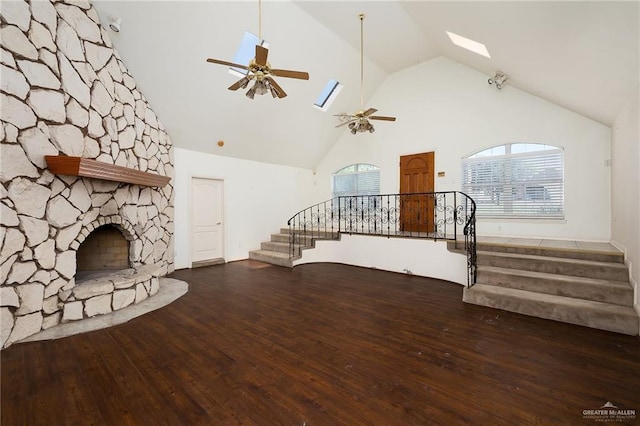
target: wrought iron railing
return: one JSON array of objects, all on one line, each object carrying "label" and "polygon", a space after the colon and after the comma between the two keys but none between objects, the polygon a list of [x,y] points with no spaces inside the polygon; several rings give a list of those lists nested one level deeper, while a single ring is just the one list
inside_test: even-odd
[{"label": "wrought iron railing", "polygon": [[472,286],[476,281],[477,256],[476,252],[475,201],[464,193],[456,191],[443,192],[373,195],[345,196],[336,197],[307,208],[294,215],[288,222],[290,236],[289,245],[289,258],[300,256],[302,247],[311,246],[316,239],[338,239],[340,233],[370,235],[390,237],[419,238],[453,241],[458,249],[458,242],[464,241],[464,250],[467,256],[467,265],[468,271],[467,286]]}]

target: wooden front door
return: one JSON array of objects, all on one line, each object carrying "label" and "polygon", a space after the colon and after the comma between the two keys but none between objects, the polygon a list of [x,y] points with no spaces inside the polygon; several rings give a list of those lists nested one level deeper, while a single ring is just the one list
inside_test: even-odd
[{"label": "wooden front door", "polygon": [[432,196],[426,195],[401,195],[404,194],[433,193],[434,189],[434,151],[425,153],[402,156],[400,158],[400,217],[401,231],[408,232],[425,232],[430,233],[434,231],[434,200]]}]

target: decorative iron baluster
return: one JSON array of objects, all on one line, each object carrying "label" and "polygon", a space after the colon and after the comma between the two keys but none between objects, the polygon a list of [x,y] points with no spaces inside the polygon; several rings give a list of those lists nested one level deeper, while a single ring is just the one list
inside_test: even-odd
[{"label": "decorative iron baluster", "polygon": [[[398,236],[413,238],[431,238],[435,241],[440,240],[451,240],[457,245],[458,237],[458,225],[463,226],[464,246],[467,256],[468,277],[466,282],[469,287],[475,284],[477,272],[477,243],[476,234],[475,201],[465,193],[454,191],[444,192],[347,196],[340,196],[317,204],[300,211],[287,222],[289,229],[289,257],[293,258],[301,255],[302,246],[319,238],[339,239],[340,233],[376,235],[385,235],[385,225],[387,237]],[[453,234],[448,234],[451,224],[453,228]],[[428,232],[432,225],[434,231]]]},{"label": "decorative iron baluster", "polygon": [[453,213],[454,215],[454,235],[457,235],[457,224],[458,218],[457,199],[457,194],[455,191],[453,194],[454,201],[453,205],[457,207],[455,208]]}]

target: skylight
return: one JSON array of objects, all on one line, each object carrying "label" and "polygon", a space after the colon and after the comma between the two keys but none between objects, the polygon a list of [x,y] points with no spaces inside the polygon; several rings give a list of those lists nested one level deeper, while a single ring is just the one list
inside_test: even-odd
[{"label": "skylight", "polygon": [[[240,46],[235,55],[233,61],[234,63],[239,64],[248,65],[251,59],[255,58],[255,46],[259,44],[267,48],[268,48],[268,43],[262,39],[262,41],[255,35],[245,30]],[[229,72],[234,75],[241,77],[246,75],[248,71],[243,69],[230,67]]]},{"label": "skylight", "polygon": [[314,107],[326,112],[330,106],[336,98],[342,87],[342,85],[337,81],[331,78],[324,87],[322,91],[314,103]]},{"label": "skylight", "polygon": [[446,32],[452,43],[463,48],[471,51],[475,53],[486,57],[491,59],[491,57],[485,45],[476,41],[467,38],[451,32],[447,31]]}]

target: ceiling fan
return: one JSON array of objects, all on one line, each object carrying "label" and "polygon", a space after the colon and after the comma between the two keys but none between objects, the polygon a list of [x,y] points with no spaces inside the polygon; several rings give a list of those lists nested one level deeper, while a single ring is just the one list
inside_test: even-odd
[{"label": "ceiling fan", "polygon": [[345,113],[336,115],[342,123],[335,127],[341,127],[347,124],[352,134],[369,131],[371,134],[376,130],[369,120],[395,121],[397,117],[381,116],[371,115],[378,110],[374,108],[364,109],[364,96],[363,83],[364,79],[363,66],[363,22],[365,17],[365,13],[360,13],[358,16],[360,20],[361,50],[360,54],[361,99],[360,110],[353,114],[347,114]]},{"label": "ceiling fan", "polygon": [[[246,93],[247,98],[254,99],[255,94],[263,95],[270,91],[273,97],[284,98],[287,94],[278,83],[274,80],[273,76],[292,78],[305,80],[309,80],[309,74],[305,72],[280,69],[273,69],[267,61],[268,53],[268,49],[258,44],[255,47],[255,57],[250,61],[248,65],[237,64],[230,62],[211,58],[207,58],[207,62],[214,63],[236,68],[247,70],[247,74],[235,83],[231,85],[228,89],[233,91],[246,88],[252,80],[256,82]],[[259,0],[259,40],[262,40],[261,31],[261,0]]]}]

